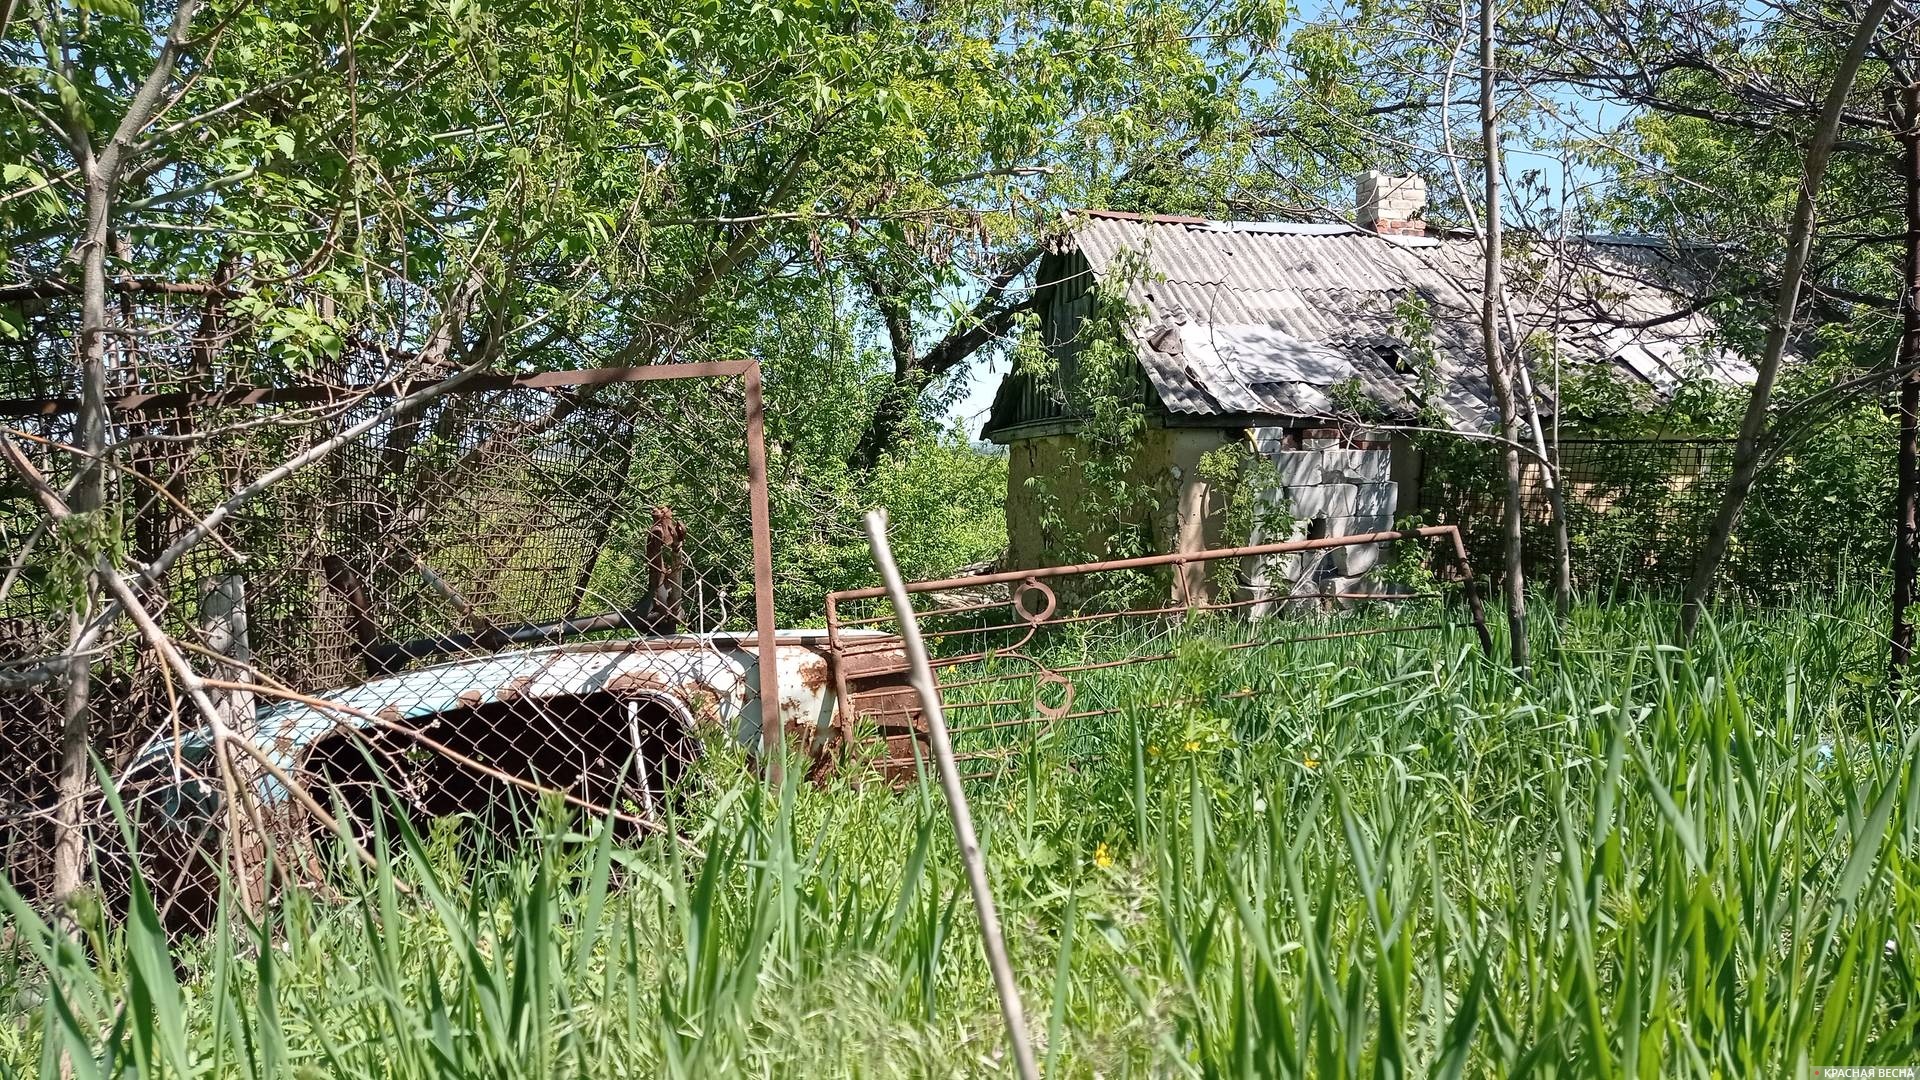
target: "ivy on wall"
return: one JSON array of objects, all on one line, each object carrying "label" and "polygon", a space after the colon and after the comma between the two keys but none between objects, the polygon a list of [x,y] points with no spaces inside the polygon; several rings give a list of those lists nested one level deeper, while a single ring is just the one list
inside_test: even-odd
[{"label": "ivy on wall", "polygon": [[1050,351],[1042,345],[1035,326],[1027,324],[1014,358],[1017,371],[1050,390],[1062,407],[1063,415],[1075,417],[1074,436],[1063,449],[1057,476],[1030,475],[1025,482],[1039,514],[1040,532],[1061,563],[1149,554],[1152,548],[1152,523],[1163,507],[1160,490],[1136,468],[1147,429],[1147,410],[1140,369],[1128,329],[1146,314],[1127,299],[1127,283],[1146,277],[1145,258],[1123,250],[1112,273],[1091,288],[1092,307],[1076,339]]}]

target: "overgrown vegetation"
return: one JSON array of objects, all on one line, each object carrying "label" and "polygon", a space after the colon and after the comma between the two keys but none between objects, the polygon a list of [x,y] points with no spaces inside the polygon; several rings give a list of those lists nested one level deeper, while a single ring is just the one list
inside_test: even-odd
[{"label": "overgrown vegetation", "polygon": [[[1176,710],[1138,710],[1104,728],[1098,752],[1073,755],[1042,737],[1013,776],[973,790],[1030,1015],[1053,1075],[1761,1075],[1833,1062],[1906,1064],[1916,1052],[1920,907],[1912,869],[1920,831],[1920,774],[1906,700],[1877,690],[1879,611],[1846,599],[1730,615],[1689,654],[1654,644],[1672,612],[1650,604],[1577,608],[1556,643],[1557,675],[1530,685],[1480,659],[1466,634],[1301,644],[1230,664],[1200,640],[1143,695],[1180,694]],[[929,785],[899,795],[872,784],[765,789],[716,745],[685,795],[676,827],[633,850],[553,817],[524,851],[479,861],[455,840],[459,823],[388,839],[378,874],[339,866],[340,896],[293,895],[255,927],[230,912],[211,936],[166,941],[140,897],[126,922],[83,911],[84,941],[71,942],[11,903],[0,1061],[8,1075],[120,1076],[128,1067],[185,1076],[533,1076],[582,1074],[954,1075],[1010,1072],[942,809]],[[1266,678],[1256,703],[1219,704],[1219,689],[1256,668]]]},{"label": "overgrown vegetation", "polygon": [[[1560,399],[1566,410],[1559,458],[1570,493],[1568,504],[1576,584],[1604,594],[1623,588],[1675,588],[1685,579],[1697,539],[1708,528],[1723,492],[1745,391],[1700,380],[1684,383],[1664,402],[1637,393],[1609,373],[1594,368],[1567,382]],[[1795,428],[1772,448],[1759,475],[1722,573],[1725,588],[1748,598],[1781,599],[1806,588],[1827,589],[1884,577],[1891,545],[1897,420],[1874,402],[1853,402],[1822,412],[1814,429]],[[1497,549],[1498,489],[1495,451],[1484,443],[1442,435],[1422,436],[1424,500],[1467,529],[1470,550],[1483,561]],[[1783,392],[1795,401],[1817,401],[1834,372],[1809,370],[1795,373]],[[1527,547],[1531,558],[1545,560],[1552,549],[1542,500],[1528,520]],[[1539,469],[1529,466],[1537,490]]]},{"label": "overgrown vegetation", "polygon": [[1065,415],[1075,419],[1074,438],[1061,447],[1058,467],[1048,476],[1030,476],[1025,480],[1038,511],[1040,533],[1063,562],[1131,557],[1152,552],[1155,519],[1165,511],[1165,494],[1155,486],[1166,478],[1143,474],[1137,457],[1149,430],[1144,385],[1129,327],[1144,314],[1127,296],[1127,284],[1143,279],[1147,272],[1144,254],[1123,251],[1113,272],[1090,289],[1091,307],[1075,338],[1044,347],[1036,328],[1028,326],[1014,358],[1016,370],[1047,389]]},{"label": "overgrown vegetation", "polygon": [[[1766,429],[1766,461],[1723,569],[1731,610],[1687,651],[1664,644],[1674,612],[1623,587],[1684,581],[1720,491],[1712,475],[1681,483],[1656,455],[1623,456],[1573,494],[1575,558],[1589,605],[1534,624],[1549,661],[1527,678],[1484,659],[1464,632],[1225,649],[1219,622],[1182,622],[1166,668],[1089,676],[1125,702],[1117,719],[1000,744],[1018,767],[973,789],[1017,963],[1051,1075],[1802,1075],[1817,1065],[1909,1064],[1920,1052],[1919,765],[1910,694],[1884,678],[1887,612],[1851,586],[1886,565],[1894,468],[1889,392],[1920,351],[1920,321],[1892,340],[1920,270],[1900,261],[1920,212],[1899,207],[1920,93],[1912,17],[1887,24],[1853,87],[1825,185],[1808,183],[1809,133],[1860,16],[1851,6],[1760,2],[1290,6],[1279,0],[971,3],[449,3],[7,0],[0,27],[0,384],[6,398],[70,398],[11,412],[66,508],[40,503],[31,461],[0,479],[5,712],[19,770],[51,770],[9,805],[9,871],[24,876],[38,828],[54,837],[50,889],[3,896],[0,1076],[946,1075],[1007,1072],[995,1010],[937,796],[855,781],[766,788],[723,740],[687,781],[673,826],[636,847],[552,809],[517,849],[480,851],[459,819],[379,840],[374,870],[341,859],[324,888],[284,893],[259,922],[227,907],[204,936],[167,937],[141,888],[123,913],[80,884],[91,755],[117,767],[156,730],[191,726],[176,679],[104,599],[167,613],[203,673],[274,663],[198,645],[234,631],[201,613],[186,550],[228,555],[252,577],[256,637],[317,635],[323,602],[269,600],[280,525],[427,507],[327,462],[268,483],[307,434],[341,427],[324,409],[284,425],[208,408],[149,424],[111,399],[240,389],[443,385],[450,376],[753,358],[763,366],[782,623],[813,620],[823,591],[871,580],[858,513],[886,504],[909,576],[944,574],[1002,551],[1007,463],[943,419],[980,358],[1047,364],[1081,425],[1056,469],[1079,482],[1072,497],[1036,500],[1050,562],[1162,548],[1171,471],[1139,467],[1149,428],[1120,267],[1096,299],[1092,339],[1042,358],[1031,346],[1038,262],[1082,207],[1325,223],[1350,220],[1356,171],[1430,174],[1432,224],[1549,245],[1596,229],[1670,241],[1688,301],[1742,357],[1793,347]],[[1565,372],[1515,340],[1561,430],[1651,437],[1731,434],[1745,393],[1694,388],[1636,401],[1609,372]],[[1472,527],[1495,517],[1485,446],[1429,443],[1431,485]],[[1270,470],[1233,446],[1205,460],[1231,543],[1259,532]],[[623,515],[592,575],[642,582],[655,499],[582,485]],[[451,413],[432,440],[398,413],[365,432],[394,463],[450,455],[473,426]],[[1807,298],[1773,316],[1794,205],[1820,190]],[[1413,297],[1393,314],[1421,400],[1436,388],[1435,311]],[[742,470],[687,435],[691,504]],[[253,481],[274,493],[197,540],[187,524]],[[551,544],[515,534],[502,564],[548,567]],[[1354,382],[1328,388],[1341,419],[1376,420]],[[1382,581],[1434,584],[1402,550]],[[1499,194],[1497,114],[1519,175]],[[232,455],[202,474],[185,463],[229,437]],[[308,574],[351,614],[359,587]],[[300,485],[326,482],[346,496],[318,512]],[[508,532],[512,500],[471,514]],[[1480,162],[1460,150],[1483,121]]]},{"label": "overgrown vegetation", "polygon": [[783,626],[820,619],[825,592],[873,583],[872,553],[858,527],[859,515],[875,504],[888,508],[897,561],[908,578],[940,577],[999,558],[1006,549],[1007,462],[1004,452],[971,444],[964,429],[917,431],[865,473],[843,468],[831,457],[791,463],[775,493],[776,555]]}]

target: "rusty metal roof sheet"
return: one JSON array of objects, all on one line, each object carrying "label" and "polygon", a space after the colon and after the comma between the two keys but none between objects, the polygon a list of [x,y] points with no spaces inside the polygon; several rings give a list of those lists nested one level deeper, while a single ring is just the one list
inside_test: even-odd
[{"label": "rusty metal roof sheet", "polygon": [[[1495,425],[1478,330],[1482,265],[1479,243],[1471,238],[1388,238],[1345,225],[1215,222],[1094,212],[1072,234],[1097,278],[1129,280],[1128,296],[1142,314],[1136,345],[1150,381],[1169,412],[1196,416],[1257,413],[1313,418],[1337,413],[1335,398],[1355,387],[1388,415],[1407,416],[1419,411],[1422,380],[1412,368],[1417,345],[1402,339],[1401,303],[1418,297],[1433,317],[1434,370],[1425,392],[1449,425],[1484,431]],[[1683,377],[1702,376],[1730,383],[1750,382],[1754,372],[1740,357],[1716,344],[1711,320],[1688,309],[1687,278],[1652,244],[1586,237],[1558,247],[1549,258],[1520,250],[1511,277],[1510,300],[1521,334],[1550,333],[1567,362],[1606,362],[1659,395],[1670,392]]]}]

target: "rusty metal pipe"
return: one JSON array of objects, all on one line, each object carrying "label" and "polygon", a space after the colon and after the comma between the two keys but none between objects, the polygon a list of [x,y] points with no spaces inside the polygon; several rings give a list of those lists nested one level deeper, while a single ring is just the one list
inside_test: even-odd
[{"label": "rusty metal pipe", "polygon": [[[1020,658],[1036,664],[1036,671],[999,673],[972,679],[942,683],[942,688],[947,691],[977,685],[986,685],[1018,679],[1035,678],[1045,674],[1074,674],[1174,659],[1178,652],[1164,652],[1145,656],[1129,656],[1119,660],[1097,661],[1054,667],[1039,667],[1037,662],[1021,654]],[[1446,628],[1446,623],[1423,623],[1425,624],[1394,625],[1323,634],[1260,639],[1223,645],[1222,651],[1237,651],[1298,643],[1345,639],[1403,632],[1421,632]]]},{"label": "rusty metal pipe", "polygon": [[[396,380],[374,384],[337,386],[318,384],[278,387],[240,384],[209,392],[136,393],[108,401],[110,411],[126,414],[253,405],[338,405],[364,398],[400,398],[415,389],[415,384]],[[758,361],[743,360],[651,365],[632,367],[571,369],[514,376],[481,373],[463,381],[469,392],[521,389],[571,389],[615,384],[701,378],[745,377],[751,369],[757,377]],[[62,397],[0,400],[0,418],[59,415],[78,411],[78,400]]]},{"label": "rusty metal pipe", "polygon": [[[1135,616],[1148,616],[1192,612],[1228,611],[1268,604],[1335,599],[1343,601],[1407,602],[1441,598],[1439,593],[1343,593],[1333,596],[1322,593],[1291,593],[1279,596],[1262,596],[1232,601],[1150,608],[1119,609],[1080,615],[1051,617],[1044,621],[1048,625],[1062,625]],[[1012,606],[1012,600],[1000,600],[992,603],[954,607],[942,607],[916,611],[919,618],[935,618]],[[1030,621],[924,632],[922,637],[929,638],[1021,628],[1031,624]],[[894,621],[894,616],[886,615],[843,620],[841,625],[852,627],[887,623]]]},{"label": "rusty metal pipe", "polygon": [[618,629],[647,631],[655,617],[649,604],[641,608],[541,623],[532,623],[490,630],[475,634],[445,635],[396,643],[376,643],[365,648],[366,658],[378,673],[393,673],[415,660],[464,653],[493,651],[507,646],[561,641],[581,634]]},{"label": "rusty metal pipe", "polygon": [[754,571],[755,613],[757,644],[757,678],[761,715],[761,752],[767,764],[768,778],[775,784],[781,783],[786,747],[780,719],[772,542],[766,457],[764,441],[765,416],[760,364],[750,360],[741,371],[745,401],[746,442]]},{"label": "rusty metal pipe", "polygon": [[[1097,572],[1149,568],[1351,546],[1400,540],[1451,537],[1463,554],[1464,548],[1456,526],[1444,525],[1412,529],[1217,549],[1199,552],[1175,553],[1021,570],[1005,571],[993,574],[906,583],[903,587],[908,594],[973,586],[1022,582],[1026,580],[1080,575]],[[884,586],[838,591],[831,595],[840,600],[872,599],[890,595]]]},{"label": "rusty metal pipe", "polygon": [[1493,654],[1493,643],[1486,622],[1483,608],[1462,536],[1457,527],[1449,526],[1455,558],[1462,577],[1462,588],[1485,656],[1491,658]]}]

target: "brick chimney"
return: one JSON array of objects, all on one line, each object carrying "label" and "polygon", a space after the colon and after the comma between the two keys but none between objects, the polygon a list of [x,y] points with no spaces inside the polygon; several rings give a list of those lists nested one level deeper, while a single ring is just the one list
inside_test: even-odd
[{"label": "brick chimney", "polygon": [[1426,203],[1426,181],[1420,176],[1392,176],[1376,171],[1369,171],[1356,178],[1356,220],[1361,227],[1385,236],[1424,236],[1426,231],[1422,217]]}]

